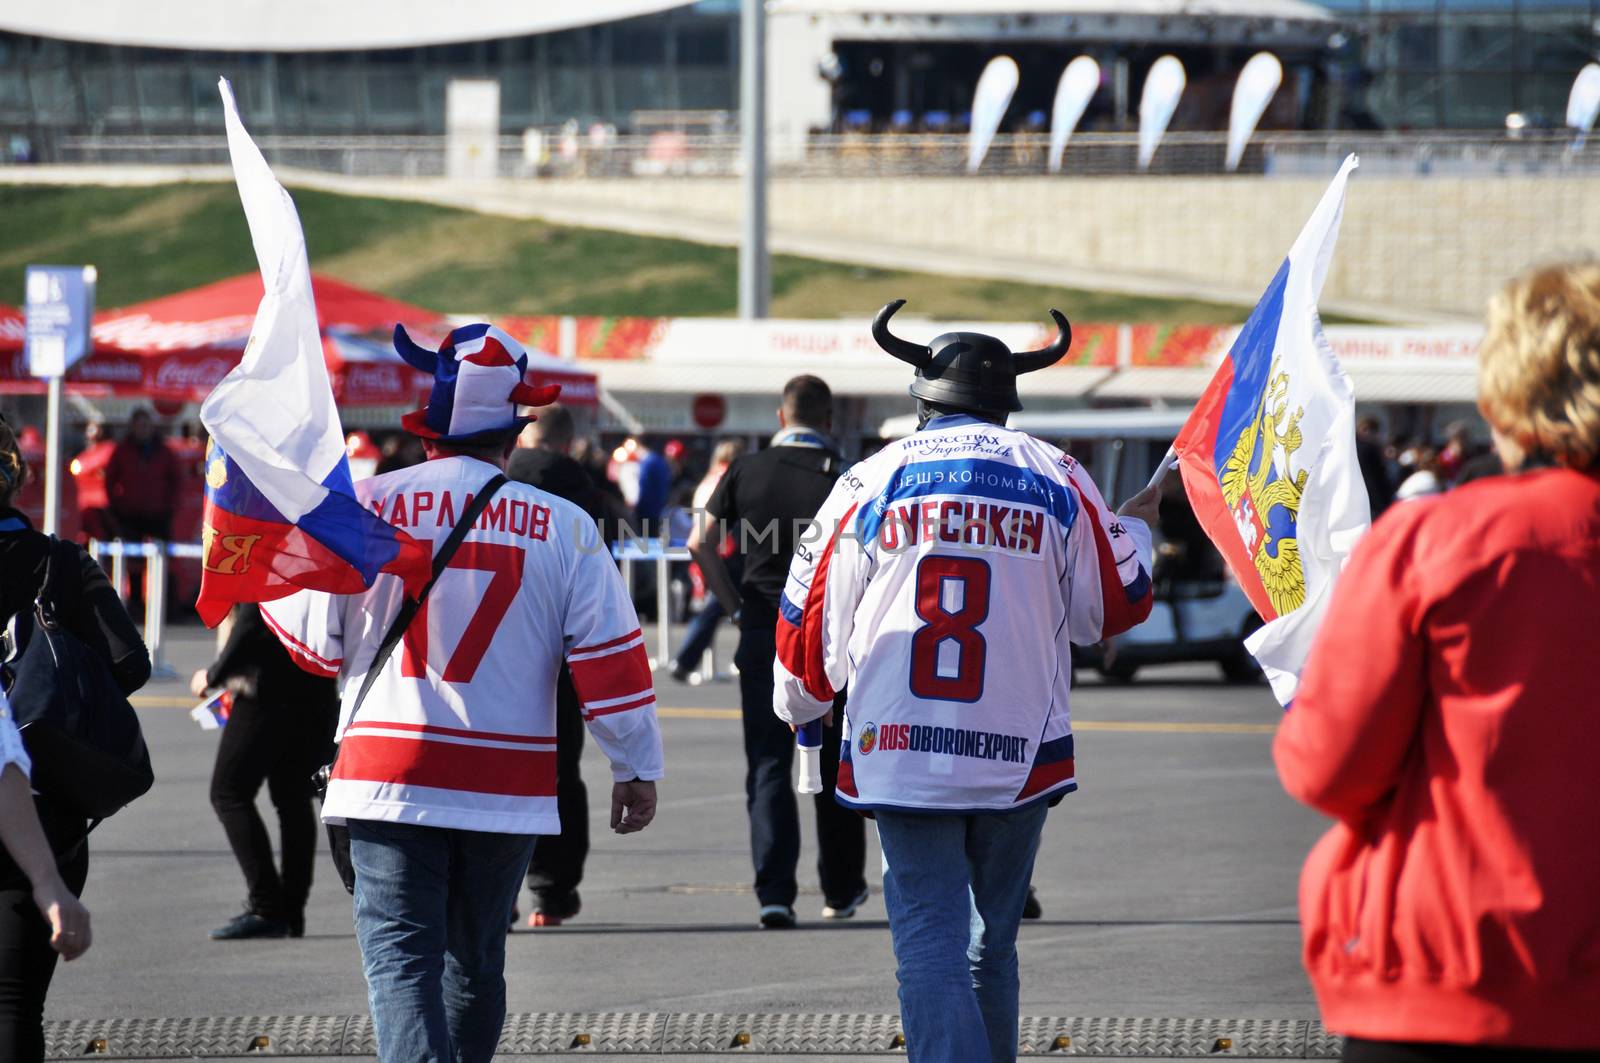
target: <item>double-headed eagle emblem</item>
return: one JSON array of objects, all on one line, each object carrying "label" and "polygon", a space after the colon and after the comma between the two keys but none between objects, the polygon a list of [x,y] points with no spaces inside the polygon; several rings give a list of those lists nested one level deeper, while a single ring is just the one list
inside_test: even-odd
[{"label": "double-headed eagle emblem", "polygon": [[1298,425],[1305,412],[1303,407],[1288,412],[1289,373],[1279,371],[1276,359],[1268,372],[1269,384],[1251,424],[1242,432],[1221,471],[1220,482],[1223,494],[1277,616],[1284,616],[1304,603],[1306,590],[1297,537],[1298,510],[1308,471],[1292,469],[1291,458],[1304,442]]},{"label": "double-headed eagle emblem", "polygon": [[220,490],[227,482],[227,463],[223,453],[212,440],[208,443],[205,468],[205,477],[208,486],[214,490]]}]

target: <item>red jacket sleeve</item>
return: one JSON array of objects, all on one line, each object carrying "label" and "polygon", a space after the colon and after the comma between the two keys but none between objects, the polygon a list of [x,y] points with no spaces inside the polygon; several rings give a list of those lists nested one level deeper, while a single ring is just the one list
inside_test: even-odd
[{"label": "red jacket sleeve", "polygon": [[1325,813],[1350,822],[1362,820],[1391,793],[1416,738],[1427,689],[1423,600],[1414,563],[1416,528],[1429,503],[1413,502],[1367,534],[1338,581],[1293,702],[1277,732],[1273,753],[1282,783],[1293,797]]}]

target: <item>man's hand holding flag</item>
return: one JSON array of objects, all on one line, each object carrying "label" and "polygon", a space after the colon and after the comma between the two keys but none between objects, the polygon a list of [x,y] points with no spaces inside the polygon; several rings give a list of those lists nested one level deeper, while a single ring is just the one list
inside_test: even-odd
[{"label": "man's hand holding flag", "polygon": [[233,603],[272,601],[304,588],[351,594],[369,586],[381,571],[401,575],[413,589],[427,580],[431,561],[429,547],[387,523],[357,502],[323,353],[303,233],[294,205],[242,125],[228,81],[218,81],[224,107],[230,156],[266,290],[243,358],[202,404],[201,419],[212,437],[206,465],[202,584],[196,610],[213,627]]},{"label": "man's hand holding flag", "polygon": [[1178,436],[1173,447],[1193,511],[1265,623],[1245,643],[1262,666],[1280,702],[1288,706],[1337,575],[1356,542],[1370,525],[1370,508],[1355,452],[1353,390],[1322,330],[1317,304],[1337,238],[1349,175],[1359,164],[1352,154],[1344,162]]}]

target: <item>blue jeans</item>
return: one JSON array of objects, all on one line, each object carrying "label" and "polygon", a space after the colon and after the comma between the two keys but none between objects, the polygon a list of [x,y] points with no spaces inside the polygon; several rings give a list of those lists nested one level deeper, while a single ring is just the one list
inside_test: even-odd
[{"label": "blue jeans", "polygon": [[[674,667],[685,672],[696,670],[706,650],[711,646],[719,623],[726,615],[720,600],[708,591],[702,608],[690,623],[685,634],[685,641],[674,661]],[[743,558],[736,555],[725,560],[728,573],[735,586],[739,586],[742,579],[743,569]]]},{"label": "blue jeans", "polygon": [[959,815],[876,812],[884,863],[884,898],[897,962],[901,1015],[909,1059],[921,1063],[963,1063],[1015,1061],[1018,1044],[1018,966],[1015,942],[1047,808],[1044,802],[1013,812]]},{"label": "blue jeans", "polygon": [[718,624],[726,614],[719,599],[708,593],[706,602],[690,623],[685,634],[685,642],[678,652],[674,665],[677,669],[687,672],[697,669],[702,657],[714,638]]},{"label": "blue jeans", "polygon": [[478,832],[375,821],[350,820],[351,856],[355,872],[354,914],[381,1063],[487,1063],[495,1052],[505,1016],[505,941],[512,907],[534,846],[535,836]]}]

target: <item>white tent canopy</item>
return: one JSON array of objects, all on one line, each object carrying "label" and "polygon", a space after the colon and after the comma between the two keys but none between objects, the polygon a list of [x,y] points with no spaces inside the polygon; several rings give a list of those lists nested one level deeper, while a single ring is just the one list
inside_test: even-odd
[{"label": "white tent canopy", "polygon": [[296,52],[385,49],[515,37],[613,21],[686,6],[690,0],[585,0],[580,4],[549,0],[451,0],[446,4],[433,0],[267,0],[56,0],[50,3],[0,3],[0,30],[49,38],[130,46],[222,51]]}]

